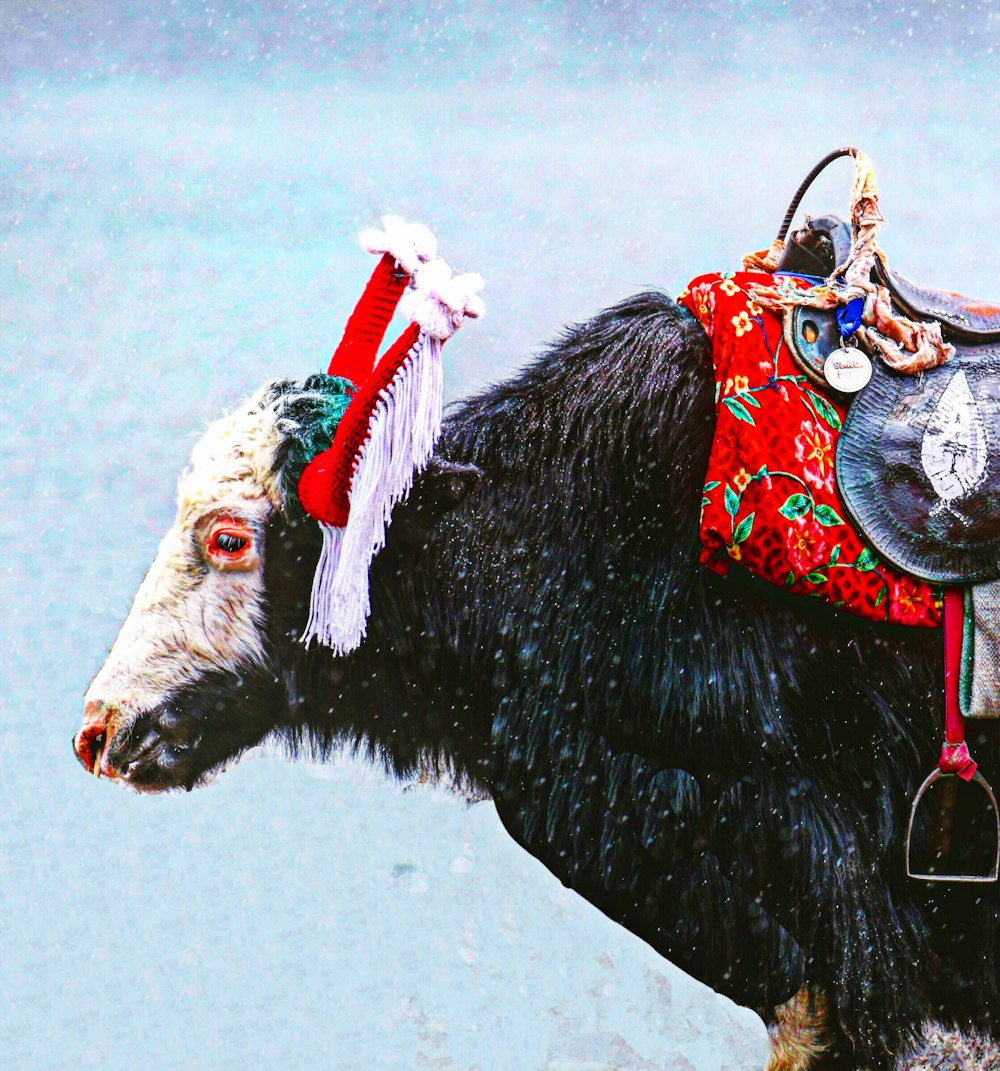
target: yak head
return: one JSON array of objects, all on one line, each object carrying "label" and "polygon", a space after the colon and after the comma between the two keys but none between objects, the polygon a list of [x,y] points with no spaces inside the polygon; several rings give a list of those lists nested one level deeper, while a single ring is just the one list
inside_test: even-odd
[{"label": "yak head", "polygon": [[[329,445],[332,432],[349,398],[346,381],[314,375],[301,386],[289,381],[270,382],[237,409],[211,424],[192,452],[190,465],[179,481],[177,517],[162,542],[107,659],[86,693],[83,725],[72,741],[76,755],[89,771],[146,792],[193,785],[285,723],[292,702],[277,649],[274,619],[288,614],[288,600],[293,599],[295,618],[305,627],[311,578],[320,550],[319,526],[302,515],[295,490],[301,470],[316,451]],[[471,484],[467,473],[445,472],[433,462],[421,482],[445,483],[447,490],[436,499],[450,509]]]}]

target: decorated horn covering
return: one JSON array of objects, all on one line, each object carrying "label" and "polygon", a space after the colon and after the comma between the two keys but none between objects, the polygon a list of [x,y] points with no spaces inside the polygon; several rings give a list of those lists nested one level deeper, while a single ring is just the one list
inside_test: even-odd
[{"label": "decorated horn covering", "polygon": [[[365,230],[360,244],[380,259],[351,317],[330,363],[328,375],[349,380],[355,389],[336,427],[330,446],[316,454],[304,468],[296,488],[303,511],[322,525],[323,544],[312,587],[310,614],[301,640],[308,646],[314,640],[343,655],[355,649],[364,638],[370,609],[369,572],[372,559],[384,545],[392,507],[408,495],[415,475],[426,466],[440,432],[443,389],[441,347],[466,318],[483,315],[482,276],[472,273],[458,275],[436,254],[437,242],[428,228],[388,215],[382,219],[383,230]],[[412,322],[379,359],[378,349],[397,307]]]}]

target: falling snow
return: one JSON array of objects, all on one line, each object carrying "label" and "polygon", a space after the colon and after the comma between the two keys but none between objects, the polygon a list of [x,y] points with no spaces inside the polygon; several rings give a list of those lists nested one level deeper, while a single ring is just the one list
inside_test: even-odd
[{"label": "falling snow", "polygon": [[[998,293],[997,20],[983,4],[654,3],[438,4],[215,3],[6,0],[0,9],[0,294],[0,457],[2,461],[0,767],[0,912],[6,998],[0,1011],[4,1066],[30,1068],[363,1069],[666,1069],[744,1071],[762,1067],[767,1046],[759,1019],[708,992],[567,890],[505,836],[492,807],[423,787],[407,792],[351,758],[314,768],[262,751],[192,796],[138,799],[84,776],[69,751],[84,689],[111,641],[172,512],[172,487],[194,436],[210,418],[273,375],[303,375],[322,367],[370,265],[353,238],[387,209],[432,224],[454,264],[486,275],[488,317],[446,356],[451,398],[505,373],[564,324],[648,284],[676,292],[694,273],[736,266],[740,253],[766,247],[800,178],[830,147],[857,143],[876,160],[887,220],[882,242],[899,268],[933,286]],[[813,213],[846,208],[849,166],[824,176],[804,206]]]}]

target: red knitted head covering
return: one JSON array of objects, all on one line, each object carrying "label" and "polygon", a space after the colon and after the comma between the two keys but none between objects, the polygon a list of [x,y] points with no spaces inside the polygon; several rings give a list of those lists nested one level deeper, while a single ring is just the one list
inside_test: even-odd
[{"label": "red knitted head covering", "polygon": [[[360,237],[364,248],[382,256],[345,329],[345,334],[331,360],[327,374],[351,380],[356,390],[338,425],[330,447],[314,456],[299,478],[298,496],[305,513],[322,524],[323,546],[314,580],[309,618],[302,640],[308,645],[314,639],[341,654],[354,650],[364,638],[370,606],[368,579],[371,560],[384,545],[392,507],[409,493],[415,475],[428,463],[440,431],[442,404],[441,346],[467,317],[480,317],[485,309],[478,293],[485,284],[478,274],[456,275],[436,253],[436,241],[428,228],[386,215],[382,231],[364,231]],[[378,349],[397,306],[412,322],[379,360]]]}]

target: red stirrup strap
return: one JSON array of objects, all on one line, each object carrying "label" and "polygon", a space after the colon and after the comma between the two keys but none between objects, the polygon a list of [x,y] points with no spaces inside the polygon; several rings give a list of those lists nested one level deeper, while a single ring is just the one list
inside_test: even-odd
[{"label": "red stirrup strap", "polygon": [[966,781],[972,780],[978,766],[972,758],[965,740],[965,726],[959,703],[959,686],[963,640],[964,614],[964,597],[961,587],[945,587],[944,594],[943,631],[944,635],[945,729],[945,740],[938,763],[939,768],[944,772],[954,774]]}]

